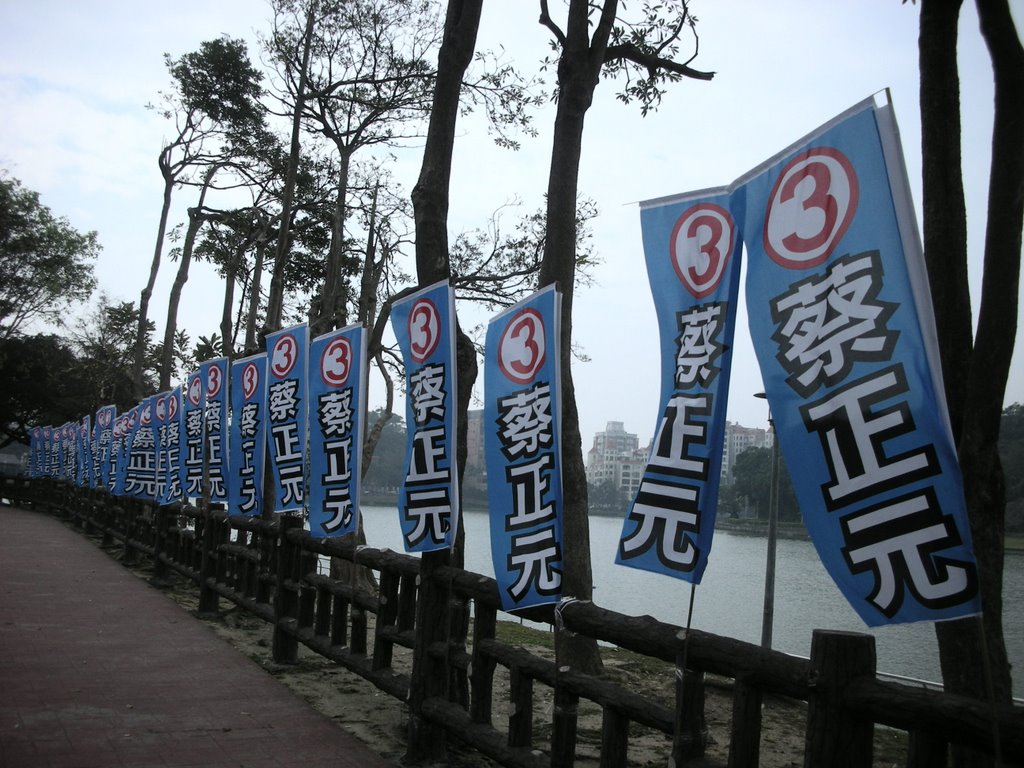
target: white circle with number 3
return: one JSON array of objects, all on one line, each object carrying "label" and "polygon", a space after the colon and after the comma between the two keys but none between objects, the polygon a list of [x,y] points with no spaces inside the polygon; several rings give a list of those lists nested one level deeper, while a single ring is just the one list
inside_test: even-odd
[{"label": "white circle with number 3", "polygon": [[670,240],[669,247],[673,268],[686,289],[696,298],[703,298],[715,292],[723,277],[734,247],[736,230],[729,212],[720,206],[710,203],[701,203],[686,210],[679,218],[673,228]]},{"label": "white circle with number 3", "polygon": [[298,350],[295,338],[290,334],[286,334],[277,339],[272,351],[271,366],[274,374],[279,378],[284,378],[290,373],[295,364]]},{"label": "white circle with number 3", "polygon": [[498,350],[498,361],[500,369],[507,378],[517,384],[527,384],[533,381],[536,374],[545,362],[546,352],[546,345],[543,318],[538,311],[527,307],[512,318],[501,335]]},{"label": "white circle with number 3", "polygon": [[827,260],[851,223],[859,201],[859,185],[853,165],[843,153],[831,147],[816,147],[799,154],[785,166],[775,183],[770,196],[764,224],[764,248],[773,261],[786,268],[803,269],[818,266]]},{"label": "white circle with number 3", "polygon": [[321,376],[325,384],[332,387],[342,387],[348,379],[352,363],[352,348],[348,338],[339,337],[330,341],[324,348],[320,362]]}]

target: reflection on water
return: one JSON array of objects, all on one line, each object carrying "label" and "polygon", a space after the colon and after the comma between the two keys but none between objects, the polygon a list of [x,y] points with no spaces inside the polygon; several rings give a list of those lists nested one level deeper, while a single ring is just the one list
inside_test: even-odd
[{"label": "reflection on water", "polygon": [[[937,682],[940,676],[934,627],[929,623],[867,628],[839,592],[808,541],[782,540],[778,541],[773,648],[802,656],[809,656],[812,630],[819,627],[875,634],[879,671]],[[706,572],[696,591],[692,627],[759,644],[763,611],[766,538],[717,532]],[[648,614],[662,621],[685,626],[691,585],[668,577],[613,564],[622,521],[616,518],[592,517],[590,521],[595,602],[605,608],[632,615]],[[1004,632],[1011,661],[1016,669],[1014,695],[1024,694],[1024,553],[1007,553],[1004,580]],[[465,512],[464,519],[467,540],[466,565],[469,570],[493,577],[487,513]],[[398,513],[394,508],[364,506],[363,513],[368,545],[402,552]]]}]

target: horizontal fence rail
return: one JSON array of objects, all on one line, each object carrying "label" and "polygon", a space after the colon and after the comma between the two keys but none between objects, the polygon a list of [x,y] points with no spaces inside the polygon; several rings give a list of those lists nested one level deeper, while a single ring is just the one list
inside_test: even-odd
[{"label": "horizontal fence rail", "polygon": [[674,766],[703,758],[708,736],[704,718],[706,674],[730,680],[732,707],[728,760],[730,768],[760,764],[763,700],[770,695],[806,702],[804,766],[871,766],[876,724],[908,733],[907,767],[943,765],[950,745],[961,745],[990,754],[998,752],[1007,765],[1024,765],[1024,706],[1001,706],[876,678],[874,638],[865,634],[814,630],[810,659],[801,659],[736,640],[660,622],[648,616],[627,616],[581,600],[530,611],[526,618],[668,663],[675,671],[675,706],[661,704],[604,676],[587,674],[498,639],[499,597],[495,580],[448,565],[447,555],[415,557],[359,545],[348,539],[313,539],[298,516],[261,520],[178,504],[159,507],[48,479],[4,478],[0,495],[14,505],[55,514],[119,551],[126,565],[149,559],[156,586],[181,578],[199,587],[199,614],[217,614],[222,598],[273,627],[272,655],[276,662],[295,662],[300,644],[365,679],[409,707],[407,762],[428,761],[443,758],[447,738],[455,738],[505,767],[573,766],[577,750],[577,712],[581,700],[601,708],[600,766],[627,766],[632,725],[664,733]]}]

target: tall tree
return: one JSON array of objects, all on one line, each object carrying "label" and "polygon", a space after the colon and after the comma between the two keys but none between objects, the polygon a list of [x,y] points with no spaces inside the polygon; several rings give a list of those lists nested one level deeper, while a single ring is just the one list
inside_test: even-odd
[{"label": "tall tree", "polygon": [[[326,263],[315,331],[324,332],[345,323],[343,253],[347,239],[345,230],[351,163],[355,154],[364,148],[391,147],[422,134],[422,128],[430,103],[433,69],[427,58],[436,48],[438,33],[437,9],[432,2],[393,3],[386,0],[355,0],[325,8],[314,27],[303,114],[308,130],[324,138],[333,148],[337,162],[337,189],[333,212],[331,244]],[[293,70],[300,64],[291,57],[284,62]]]},{"label": "tall tree", "polygon": [[[412,193],[416,238],[416,266],[419,285],[425,286],[451,276],[447,228],[453,150],[463,77],[473,57],[480,20],[482,0],[449,0],[440,50],[430,118],[420,173]],[[458,449],[457,462],[460,477],[466,461],[467,413],[472,389],[477,373],[476,355],[471,342],[461,329],[457,328]],[[430,726],[419,714],[419,702],[431,695],[448,695],[448,681],[431,674],[431,684],[439,690],[427,690],[424,684],[410,689],[409,754],[442,759],[444,751],[443,741],[431,739],[428,734]],[[423,630],[433,624],[439,640],[447,634],[436,629],[439,622],[426,620],[434,611],[447,618],[450,609],[446,595],[437,590],[431,593],[432,601],[420,600],[417,609],[418,626]],[[434,638],[426,631],[419,631],[414,652],[414,665],[432,664],[428,650]],[[422,563],[425,577],[429,579],[431,571],[449,561],[448,552],[424,553]],[[442,754],[425,754],[436,748]]]},{"label": "tall tree", "polygon": [[175,59],[165,53],[165,61],[175,89],[162,95],[162,105],[157,108],[162,116],[174,124],[175,136],[162,149],[158,157],[158,165],[164,183],[162,204],[153,256],[147,281],[141,293],[132,374],[137,396],[141,396],[142,370],[145,354],[144,334],[149,314],[149,306],[161,262],[164,240],[166,235],[173,190],[186,179],[191,169],[218,161],[224,143],[239,135],[250,135],[262,125],[261,87],[262,74],[249,62],[245,41],[222,37],[201,44],[200,49]]},{"label": "tall tree", "polygon": [[0,174],[0,338],[10,338],[20,332],[26,324],[34,320],[42,320],[59,325],[68,307],[89,297],[95,285],[93,263],[100,249],[95,232],[78,233],[65,218],[55,217],[47,206],[41,204],[38,193],[24,188],[19,180]]},{"label": "tall tree", "polygon": [[[637,100],[644,113],[659,103],[666,83],[685,77],[709,81],[714,73],[698,71],[675,60],[684,31],[694,33],[693,50],[697,50],[694,23],[685,0],[671,6],[677,10],[669,12],[664,4],[645,2],[639,22],[631,23],[618,18],[619,0],[569,0],[565,25],[559,25],[551,15],[548,0],[540,0],[540,23],[550,31],[557,47],[557,102],[547,195],[547,234],[539,280],[540,287],[556,283],[562,292],[561,353],[562,389],[562,465],[565,505],[563,526],[564,552],[563,591],[581,599],[590,600],[593,586],[589,546],[587,485],[572,373],[572,312],[576,262],[578,180],[585,118],[601,76],[625,76],[626,84],[618,98],[626,102]],[[595,642],[582,636],[560,633],[564,657],[585,670],[601,666]]]},{"label": "tall tree", "polygon": [[[981,622],[974,618],[936,624],[944,683],[949,690],[988,699],[986,680],[991,680],[991,694],[999,703],[1010,700],[1011,681],[1002,629],[1002,583],[1005,512],[1005,485],[998,450],[1001,411],[1016,336],[1024,203],[1024,50],[1007,0],[976,0],[981,30],[991,56],[995,89],[991,163],[981,297],[977,326],[973,333],[967,268],[968,256],[960,147],[961,136],[957,48],[960,1],[921,0],[919,47],[923,171],[924,245],[934,306],[939,309],[937,323],[948,407],[964,479],[972,536],[980,573],[983,613]],[[963,765],[991,765],[991,760],[978,755],[959,754],[956,762]]]}]

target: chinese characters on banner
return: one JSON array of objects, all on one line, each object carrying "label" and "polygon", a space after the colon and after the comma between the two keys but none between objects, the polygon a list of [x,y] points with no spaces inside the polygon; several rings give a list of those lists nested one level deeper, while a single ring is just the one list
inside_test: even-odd
[{"label": "chinese characters on banner", "polygon": [[93,458],[93,472],[94,488],[109,488],[109,454],[112,435],[113,421],[116,414],[116,407],[112,405],[106,405],[97,410],[94,420],[94,429],[92,442]]},{"label": "chinese characters on banner", "polygon": [[205,451],[204,419],[206,387],[205,378],[200,370],[189,375],[186,380],[182,409],[183,453],[180,465],[180,483],[183,496],[187,498],[200,498],[203,493],[203,474]]},{"label": "chinese characters on banner", "polygon": [[393,305],[391,317],[393,329],[403,355],[406,373],[406,416],[408,433],[404,480],[399,495],[400,520],[406,552],[429,551],[454,547],[459,516],[458,477],[456,458],[457,433],[456,420],[457,400],[455,350],[455,305],[454,292],[446,280],[423,289]]},{"label": "chinese characters on banner", "polygon": [[[981,606],[960,475],[945,410],[924,268],[890,103],[880,107],[870,98],[704,202],[717,206],[719,222],[701,235],[696,275],[714,273],[716,243],[731,218],[748,251],[746,294],[750,328],[779,440],[807,526],[826,570],[867,625],[954,618],[979,612]],[[646,552],[633,543],[646,520],[652,534],[668,528],[668,518],[636,518],[636,508],[644,494],[643,485],[625,526],[618,561],[631,551]],[[691,419],[676,419],[684,441],[702,440],[705,425],[698,410]],[[703,508],[692,509],[695,494],[679,494],[674,508],[680,520],[700,522]],[[643,208],[644,240],[648,248],[649,214],[664,201],[652,201]],[[668,445],[661,430],[669,420],[663,416],[653,453]],[[672,363],[678,371],[688,369],[680,347]],[[678,342],[682,346],[690,329],[680,324]],[[683,211],[677,227],[687,227]]]},{"label": "chinese characters on banner", "polygon": [[180,467],[181,447],[181,387],[180,386],[156,396],[156,418],[157,442],[159,447],[158,462],[157,503],[162,505],[172,503],[181,499]]},{"label": "chinese characters on banner", "polygon": [[266,438],[266,377],[267,357],[266,352],[232,362],[230,392],[232,408],[229,448],[230,468],[229,513],[259,517],[263,512],[263,485]]},{"label": "chinese characters on banner", "polygon": [[134,421],[126,439],[127,445],[127,462],[123,490],[124,495],[144,500],[154,500],[156,496],[157,474],[157,454],[156,435],[154,427],[154,396],[144,399],[137,407],[137,417]]},{"label": "chinese characters on banner", "polygon": [[362,326],[352,326],[316,337],[312,342],[309,355],[310,365],[308,379],[311,414],[309,446],[310,456],[309,527],[312,537],[333,537],[355,532],[358,528],[363,434],[363,421],[365,417],[366,335]]},{"label": "chinese characters on banner", "polygon": [[825,567],[867,625],[952,618],[980,612],[980,599],[960,473],[945,411],[931,311],[920,250],[891,103],[879,108],[870,98],[742,179],[733,196],[733,209],[746,236],[748,256],[747,300],[750,326],[783,453],[792,472],[794,487],[809,531]]},{"label": "chinese characters on banner", "polygon": [[307,425],[306,376],[307,370],[308,324],[302,323],[266,336],[268,363],[267,388],[267,408],[271,473],[275,486],[274,512],[285,513],[302,510],[305,502],[305,486],[304,471]]},{"label": "chinese characters on banner", "polygon": [[641,209],[641,224],[648,274],[658,318],[661,343],[661,404],[651,452],[636,495],[627,513],[615,562],[699,583],[706,566],[714,529],[726,422],[726,408],[739,276],[741,242],[724,189],[647,203]]},{"label": "chinese characters on banner", "polygon": [[560,432],[560,295],[551,285],[490,320],[486,334],[484,432],[489,499],[492,557],[503,609],[509,611],[558,601],[561,597],[562,557],[562,507]]},{"label": "chinese characters on banner", "polygon": [[228,460],[226,440],[227,434],[227,358],[222,357],[203,362],[200,367],[201,377],[206,386],[204,415],[205,443],[210,502],[228,502],[228,494],[226,486]]}]

